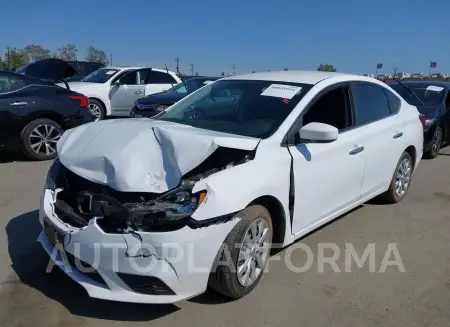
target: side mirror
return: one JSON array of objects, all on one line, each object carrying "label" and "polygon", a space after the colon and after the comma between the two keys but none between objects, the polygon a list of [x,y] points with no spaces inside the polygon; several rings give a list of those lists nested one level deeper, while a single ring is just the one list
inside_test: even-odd
[{"label": "side mirror", "polygon": [[337,128],[328,124],[313,122],[306,125],[301,128],[299,133],[300,135],[300,139],[311,140],[309,141],[326,142],[331,142],[337,140],[339,132]]}]

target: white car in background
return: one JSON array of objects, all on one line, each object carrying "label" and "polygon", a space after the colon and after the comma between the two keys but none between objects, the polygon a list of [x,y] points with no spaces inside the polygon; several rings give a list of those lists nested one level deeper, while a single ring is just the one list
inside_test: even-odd
[{"label": "white car in background", "polygon": [[407,193],[414,172],[422,157],[424,117],[387,85],[372,78],[338,73],[285,71],[257,73],[227,77],[206,85],[173,105],[156,119],[141,118],[103,121],[78,127],[65,132],[58,144],[59,157],[51,166],[41,198],[39,218],[43,228],[38,240],[57,265],[93,297],[118,301],[148,303],[172,303],[204,293],[208,286],[233,299],[243,297],[255,288],[262,276],[273,244],[283,247],[374,197],[379,196],[388,203],[400,202]]},{"label": "white car in background", "polygon": [[167,90],[173,85],[180,83],[181,79],[173,72],[160,69],[145,67],[117,67],[111,66],[99,69],[84,78],[79,82],[70,82],[69,85],[71,90],[84,94],[89,98],[89,108],[96,120],[100,120],[108,116],[129,116],[130,109],[133,107],[135,101],[142,97]]}]

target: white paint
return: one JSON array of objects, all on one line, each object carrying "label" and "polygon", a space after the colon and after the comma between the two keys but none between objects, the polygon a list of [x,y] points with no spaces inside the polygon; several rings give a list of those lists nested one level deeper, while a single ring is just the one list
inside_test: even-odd
[{"label": "white paint", "polygon": [[[65,133],[57,147],[61,162],[77,174],[98,183],[106,184],[120,191],[161,193],[174,187],[185,173],[202,163],[219,146],[249,150],[256,149],[254,160],[219,171],[197,182],[191,192],[207,191],[207,198],[191,217],[200,221],[242,210],[256,199],[265,196],[274,197],[280,204],[285,218],[284,247],[304,235],[387,190],[399,159],[404,150],[411,145],[416,149],[416,168],[422,158],[423,128],[419,120],[417,109],[402,100],[398,114],[370,124],[339,133],[335,141],[299,144],[286,147],[280,146],[286,133],[308,104],[323,90],[338,83],[357,81],[369,83],[391,91],[400,98],[398,94],[383,83],[369,77],[321,72],[288,72],[252,74],[248,77],[234,76],[227,79],[264,80],[314,84],[273,135],[263,140],[215,132],[167,122],[144,119],[110,120],[81,126]],[[223,241],[241,218],[225,223],[193,230],[187,227],[174,232],[158,233],[139,232],[143,242],[149,244],[153,252],[149,257],[137,257],[132,263],[126,255],[127,241],[136,245],[135,240],[126,235],[103,233],[95,221],[82,229],[73,228],[62,222],[53,212],[54,192],[44,189],[40,207],[40,221],[47,216],[56,227],[70,234],[66,250],[73,254],[75,243],[81,243],[80,258],[87,263],[94,262],[92,243],[102,244],[100,275],[105,278],[108,288],[104,288],[74,270],[65,272],[93,297],[118,301],[152,303],[172,303],[203,293],[207,288],[208,272]],[[111,262],[111,246],[118,245],[118,271],[136,275],[136,266],[152,264],[153,269],[145,274],[160,278],[177,294],[172,296],[151,296],[131,292],[108,266]],[[178,244],[185,253],[194,253],[169,264],[164,244]],[[289,205],[292,166],[295,199],[291,226]],[[45,236],[41,235],[40,242],[49,254],[53,251]],[[361,145],[365,150],[353,156],[349,152]],[[401,138],[392,138],[400,132],[404,133]]]},{"label": "white paint", "polygon": [[[176,82],[174,84],[180,83],[181,80],[174,72],[161,69],[146,67],[120,67],[110,66],[102,69],[110,70],[105,74],[107,74],[113,71],[113,70],[118,72],[105,83],[73,82],[68,83],[71,90],[83,94],[89,98],[94,98],[99,100],[105,105],[106,116],[120,116],[129,117],[129,112],[135,101],[139,98],[166,90],[170,88],[172,84],[152,84],[120,85],[115,86],[111,84],[118,77],[132,70],[151,69],[172,76]],[[59,86],[64,87],[66,86],[62,83],[58,83]]]},{"label": "white paint", "polygon": [[297,86],[278,84],[272,84],[266,88],[261,94],[262,96],[266,96],[277,97],[285,99],[291,99],[297,94],[301,91],[302,88]]},{"label": "white paint", "polygon": [[441,92],[441,91],[445,89],[442,87],[431,85],[430,85],[425,89],[429,91]]}]

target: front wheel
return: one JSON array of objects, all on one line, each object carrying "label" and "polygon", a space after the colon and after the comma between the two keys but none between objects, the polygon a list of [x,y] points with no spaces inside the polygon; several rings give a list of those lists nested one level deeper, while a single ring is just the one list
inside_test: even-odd
[{"label": "front wheel", "polygon": [[265,207],[258,205],[247,207],[236,215],[242,220],[231,230],[217,256],[210,276],[209,285],[213,290],[232,299],[238,299],[243,297],[252,291],[258,285],[268,261],[270,252],[273,232],[271,216]]},{"label": "front wheel", "polygon": [[104,119],[106,115],[106,111],[102,103],[94,99],[89,99],[89,104],[88,106],[90,111],[94,118],[94,121],[98,121]]}]

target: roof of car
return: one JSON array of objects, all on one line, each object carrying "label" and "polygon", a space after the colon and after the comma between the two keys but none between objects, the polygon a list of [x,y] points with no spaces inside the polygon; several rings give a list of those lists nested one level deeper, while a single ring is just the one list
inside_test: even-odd
[{"label": "roof of car", "polygon": [[147,67],[143,67],[127,66],[107,66],[102,68],[107,69],[114,69],[118,70],[131,69],[138,69],[149,68]]},{"label": "roof of car", "polygon": [[[352,76],[356,77],[357,75],[353,75],[333,72],[315,71],[275,71],[271,72],[264,72],[245,74],[243,75],[229,76],[222,79],[264,80],[271,81],[280,81],[297,83],[310,84],[315,84],[325,79],[333,77],[342,76]],[[357,76],[359,77],[363,77],[365,76]]]}]

